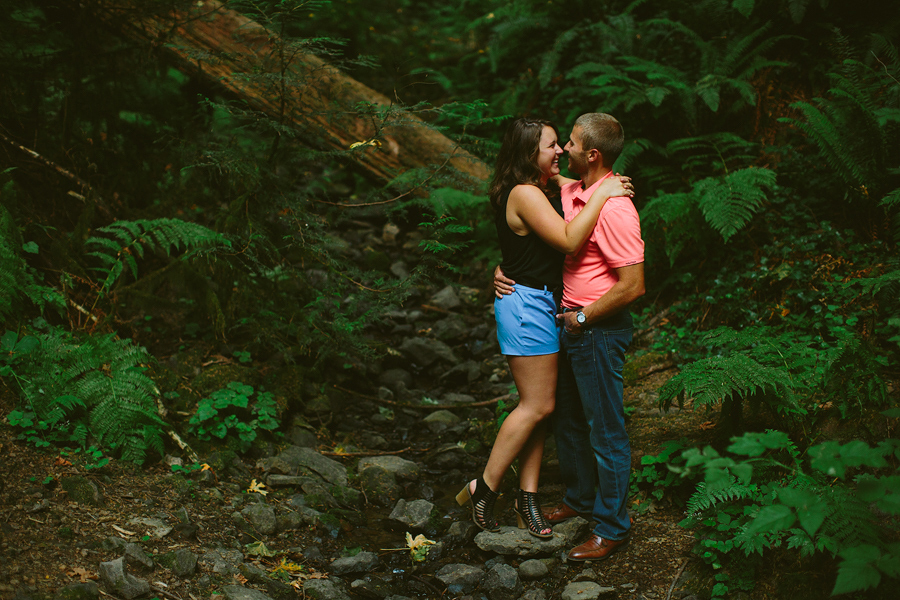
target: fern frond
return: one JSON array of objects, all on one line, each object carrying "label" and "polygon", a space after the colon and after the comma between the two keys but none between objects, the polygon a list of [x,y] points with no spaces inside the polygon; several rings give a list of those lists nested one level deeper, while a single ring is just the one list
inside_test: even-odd
[{"label": "fern frond", "polygon": [[705,482],[701,482],[697,484],[696,490],[688,500],[686,506],[686,511],[690,514],[699,514],[724,502],[729,502],[753,497],[758,491],[755,485],[745,485],[729,475],[730,481],[725,479],[723,483],[711,485]]},{"label": "fern frond", "polygon": [[766,198],[766,192],[775,186],[775,173],[767,169],[749,168],[731,172],[723,178],[707,178],[694,185],[694,192],[698,197],[698,203],[707,221],[726,241],[744,226],[762,205]]},{"label": "fern frond", "polygon": [[676,399],[692,398],[695,405],[713,405],[729,398],[741,398],[770,390],[783,394],[782,405],[789,409],[795,404],[790,376],[785,369],[767,366],[744,354],[736,354],[726,357],[715,357],[701,360],[685,366],[682,371],[663,385],[659,391],[659,403],[669,405]]},{"label": "fern frond", "polygon": [[96,257],[103,265],[92,268],[99,273],[103,290],[109,290],[123,273],[126,266],[134,278],[138,277],[138,265],[134,255],[143,258],[145,251],[160,252],[170,257],[176,252],[186,252],[182,259],[188,258],[199,252],[219,247],[230,247],[230,241],[220,234],[198,224],[176,219],[163,218],[154,220],[118,221],[96,231],[108,237],[95,236],[89,237],[85,244],[88,256]]}]

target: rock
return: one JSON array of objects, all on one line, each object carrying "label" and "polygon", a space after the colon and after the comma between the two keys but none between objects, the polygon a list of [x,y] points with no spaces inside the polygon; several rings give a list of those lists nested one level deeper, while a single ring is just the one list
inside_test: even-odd
[{"label": "rock", "polygon": [[390,506],[399,499],[401,490],[394,477],[391,473],[377,468],[368,468],[360,474],[360,484],[366,494],[369,501],[376,505],[385,507]]},{"label": "rock", "polygon": [[409,269],[407,263],[401,260],[402,261],[396,261],[390,265],[390,272],[394,275],[399,279],[404,280],[408,278],[410,274]]},{"label": "rock", "polygon": [[571,581],[579,582],[584,581],[598,581],[598,575],[591,567],[587,566],[571,578]]},{"label": "rock", "polygon": [[473,403],[476,401],[474,397],[468,394],[456,393],[451,392],[444,395],[442,401],[446,404],[457,404],[464,405]]},{"label": "rock", "polygon": [[543,589],[534,589],[526,592],[519,600],[546,600],[546,594]]},{"label": "rock", "polygon": [[390,444],[386,438],[376,433],[369,431],[364,431],[359,433],[359,438],[361,443],[364,448],[379,450],[384,450],[388,448]]},{"label": "rock", "polygon": [[295,590],[290,586],[283,582],[272,578],[263,570],[249,563],[242,563],[238,568],[240,573],[248,582],[258,585],[265,586],[267,594],[276,600],[294,600],[296,596]]},{"label": "rock", "polygon": [[521,578],[527,580],[535,580],[543,578],[549,574],[549,570],[545,562],[535,559],[531,559],[523,562],[519,565],[519,573]]},{"label": "rock", "polygon": [[116,536],[109,536],[101,542],[101,549],[108,552],[123,550],[128,542]]},{"label": "rock", "polygon": [[448,345],[438,340],[421,337],[414,337],[405,339],[400,347],[400,351],[402,352],[416,364],[421,367],[427,367],[439,361],[455,365],[460,362]]},{"label": "rock", "polygon": [[464,521],[457,521],[452,524],[451,525],[446,536],[447,540],[459,544],[465,544],[471,541],[480,530],[481,529],[470,520]]},{"label": "rock", "polygon": [[249,522],[255,530],[265,535],[269,535],[275,532],[276,528],[276,520],[274,508],[268,504],[258,503],[254,503],[244,509],[241,513]]},{"label": "rock", "polygon": [[158,555],[157,562],[170,570],[178,577],[187,578],[194,574],[198,561],[198,556],[184,547],[173,552]]},{"label": "rock", "polygon": [[110,562],[101,562],[99,570],[100,578],[108,588],[114,592],[114,595],[130,600],[146,594],[150,591],[150,584],[145,580],[134,577],[126,572],[125,560],[123,556]]},{"label": "rock", "polygon": [[300,476],[288,475],[270,474],[266,479],[266,484],[271,487],[300,487],[309,482],[318,482],[319,480],[310,476]]},{"label": "rock", "polygon": [[[462,383],[471,384],[479,380],[482,376],[481,368],[478,362],[467,360],[447,370],[440,376],[439,380],[442,384],[451,383]],[[444,403],[449,403],[445,396]]]},{"label": "rock", "polygon": [[614,597],[616,593],[615,587],[605,587],[593,582],[587,581],[581,582],[574,582],[567,585],[560,596],[561,600],[596,600],[604,596]]},{"label": "rock", "polygon": [[381,373],[378,378],[378,382],[396,393],[397,392],[398,384],[402,384],[406,389],[412,385],[412,376],[410,372],[404,369],[398,368],[389,369]]},{"label": "rock", "polygon": [[305,523],[303,516],[299,512],[293,511],[284,512],[276,516],[276,531],[280,532],[300,529]]},{"label": "rock", "polygon": [[96,600],[100,594],[99,586],[93,581],[69,585],[64,587],[57,591],[51,600]]},{"label": "rock", "polygon": [[451,343],[463,342],[470,335],[470,328],[460,316],[456,315],[452,315],[434,323],[432,327],[432,332],[435,336],[439,340]]},{"label": "rock", "polygon": [[131,525],[141,525],[145,527],[148,534],[158,538],[162,538],[172,531],[173,527],[160,519],[150,518],[132,518],[127,522]]},{"label": "rock", "polygon": [[389,517],[391,519],[402,523],[411,529],[418,530],[423,530],[429,528],[433,521],[432,516],[434,509],[434,505],[426,500],[419,499],[410,502],[400,499],[395,506]]},{"label": "rock", "polygon": [[475,536],[474,541],[479,548],[485,551],[503,555],[516,555],[526,557],[545,555],[550,555],[575,546],[578,539],[582,538],[587,531],[589,524],[584,518],[576,517],[563,523],[554,526],[554,534],[551,538],[543,539],[537,538],[528,534],[527,530],[510,527],[501,527],[501,531],[496,533],[484,531]]},{"label": "rock", "polygon": [[433,412],[423,419],[423,422],[431,433],[439,434],[460,423],[461,419],[453,413],[447,410],[438,410]]},{"label": "rock", "polygon": [[[288,470],[281,470],[281,474],[299,475],[304,474],[304,471],[315,475],[327,482],[336,485],[348,486],[347,470],[342,464],[323,455],[310,448],[295,446],[290,446],[277,456],[259,462],[264,465],[269,461],[280,466],[286,465]],[[263,466],[266,470],[271,471],[276,469]]]},{"label": "rock", "polygon": [[461,447],[456,443],[446,443],[440,445],[436,448],[427,454],[424,460],[428,467],[436,470],[447,471],[454,469],[463,469],[467,467],[471,460],[465,449]]},{"label": "rock", "polygon": [[344,589],[339,580],[329,579],[314,579],[304,582],[303,589],[303,593],[305,597],[311,600],[351,600],[351,598]]},{"label": "rock", "polygon": [[443,309],[448,310],[458,307],[461,303],[461,302],[455,290],[452,286],[448,285],[431,297],[430,302],[433,305]]},{"label": "rock", "polygon": [[351,573],[364,573],[374,570],[379,567],[381,563],[376,553],[363,551],[352,557],[343,557],[336,560],[332,564],[332,569],[335,574],[340,575]]},{"label": "rock", "polygon": [[236,585],[223,586],[222,591],[226,599],[227,600],[272,600],[269,596],[260,591],[254,589]]},{"label": "rock", "polygon": [[316,433],[304,427],[296,426],[291,429],[288,437],[292,444],[299,447],[307,447],[313,449],[317,447],[318,443]]},{"label": "rock", "polygon": [[378,578],[373,578],[370,580],[360,579],[352,582],[350,587],[354,594],[367,598],[377,600],[382,600],[392,595],[392,588]]},{"label": "rock", "polygon": [[141,546],[135,543],[127,543],[124,548],[125,550],[125,557],[129,566],[136,567],[142,567],[151,571],[154,567],[154,563]]},{"label": "rock", "polygon": [[484,576],[484,572],[481,568],[474,566],[462,564],[450,564],[443,567],[436,573],[436,577],[448,587],[448,591],[452,595],[466,594],[474,590],[480,583]]},{"label": "rock", "polygon": [[367,457],[360,460],[357,466],[357,473],[362,474],[367,468],[374,467],[379,468],[392,474],[397,478],[413,481],[419,478],[420,472],[418,465],[414,462],[392,455],[385,456]]},{"label": "rock", "polygon": [[102,506],[104,503],[104,498],[97,484],[87,478],[79,476],[61,477],[60,482],[62,487],[66,492],[71,500],[80,504],[86,504],[96,506]]},{"label": "rock", "polygon": [[506,564],[495,564],[489,571],[482,584],[482,587],[486,592],[490,600],[516,600],[523,593],[523,586],[520,580],[516,569]]},{"label": "rock", "polygon": [[218,548],[207,552],[198,560],[198,564],[206,571],[210,571],[222,575],[231,575],[237,572],[237,568],[243,561],[243,554],[237,550],[231,550],[223,548]]}]

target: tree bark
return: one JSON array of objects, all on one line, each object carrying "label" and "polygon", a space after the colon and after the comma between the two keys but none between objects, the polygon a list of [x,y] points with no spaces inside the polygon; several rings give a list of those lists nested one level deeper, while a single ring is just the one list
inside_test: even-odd
[{"label": "tree bark", "polygon": [[442,165],[453,174],[458,187],[480,186],[488,177],[489,171],[485,164],[419,118],[405,111],[393,109],[388,98],[344,74],[318,57],[287,44],[275,33],[215,0],[176,2],[167,11],[149,10],[146,3],[135,0],[95,0],[79,4],[89,8],[104,22],[128,38],[150,42],[172,59],[181,70],[222,88],[246,102],[249,108],[263,112],[298,130],[309,145],[344,151],[359,143],[350,153],[350,157],[378,178],[390,180],[408,169],[430,165]]}]

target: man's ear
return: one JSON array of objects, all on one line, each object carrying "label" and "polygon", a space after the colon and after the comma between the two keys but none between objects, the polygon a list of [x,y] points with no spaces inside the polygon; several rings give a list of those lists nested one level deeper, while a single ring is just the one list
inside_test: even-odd
[{"label": "man's ear", "polygon": [[588,151],[587,157],[589,163],[596,163],[602,165],[603,163],[602,158],[602,154],[596,149],[592,149]]}]

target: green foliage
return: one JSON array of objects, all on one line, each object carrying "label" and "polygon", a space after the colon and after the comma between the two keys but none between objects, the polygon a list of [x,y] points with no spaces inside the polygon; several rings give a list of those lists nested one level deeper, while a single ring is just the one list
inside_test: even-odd
[{"label": "green foliage", "polygon": [[137,258],[143,258],[145,252],[162,252],[169,256],[175,251],[185,251],[181,259],[186,260],[209,252],[216,247],[230,248],[231,244],[224,236],[198,224],[174,219],[163,218],[154,220],[117,221],[108,226],[100,228],[96,232],[106,234],[110,237],[92,236],[85,241],[86,256],[96,257],[103,266],[95,268],[99,275],[101,289],[100,294],[107,293],[121,276],[127,267],[133,278],[138,279]]},{"label": "green foliage", "polygon": [[44,330],[21,336],[8,330],[0,341],[3,351],[0,355],[0,374],[15,380],[22,398],[21,407],[8,415],[9,423],[22,430],[20,437],[41,448],[56,443],[74,443],[88,453],[96,445],[118,454],[122,459],[141,463],[150,450],[163,454],[161,435],[163,424],[156,412],[155,399],[159,392],[144,370],[151,358],[145,349],[111,334],[89,336],[73,334],[44,324]]},{"label": "green foliage", "polygon": [[238,451],[246,453],[261,431],[273,432],[280,426],[277,404],[272,393],[263,391],[254,392],[253,387],[239,382],[231,382],[226,387],[214,392],[211,396],[200,401],[196,412],[189,421],[192,433],[202,440],[210,441],[216,439],[226,441]]},{"label": "green foliage", "polygon": [[663,449],[656,455],[646,454],[640,458],[642,467],[638,470],[632,470],[630,482],[630,496],[635,497],[640,497],[635,503],[636,511],[643,512],[651,508],[651,502],[643,502],[644,498],[651,497],[658,502],[668,495],[670,499],[676,498],[688,487],[685,479],[677,472],[669,467],[670,464],[675,465],[682,463],[681,454],[688,447],[684,441],[669,441],[663,444]]},{"label": "green foliage", "polygon": [[[684,466],[672,466],[685,476],[700,471],[705,477],[688,503],[688,515],[681,525],[695,530],[698,542],[693,550],[715,569],[727,570],[713,596],[721,597],[736,584],[727,572],[751,556],[779,546],[796,551],[805,557],[822,551],[841,559],[833,594],[861,591],[878,585],[882,576],[900,577],[900,558],[896,544],[886,539],[873,509],[891,516],[900,514],[900,476],[896,475],[900,441],[889,439],[874,447],[862,441],[845,443],[828,442],[811,447],[804,458],[786,434],[780,431],[769,431],[764,433],[749,433],[733,438],[728,450],[733,456],[725,456],[711,448],[686,450],[683,454]],[[851,482],[850,473],[859,473]]]}]

